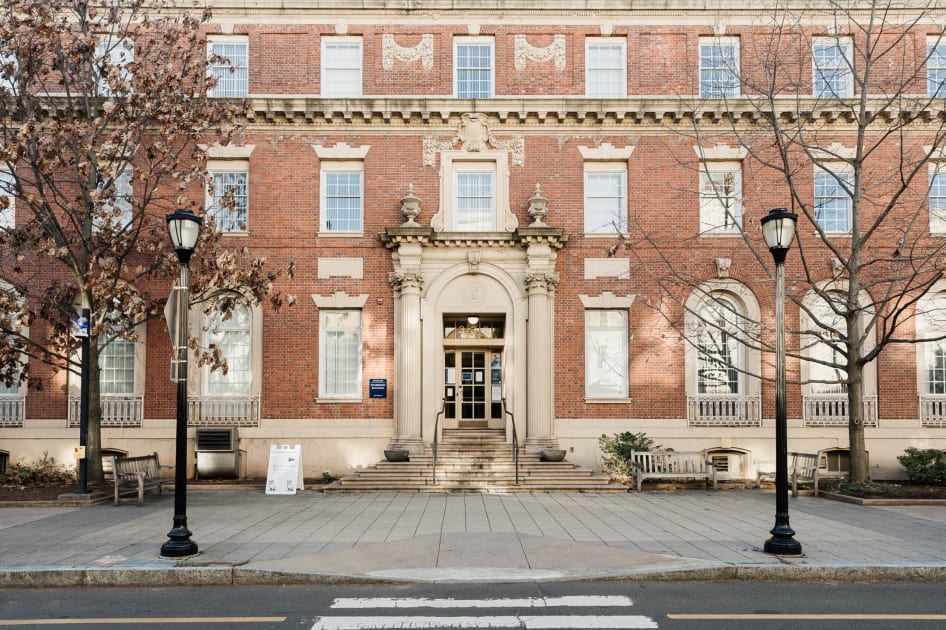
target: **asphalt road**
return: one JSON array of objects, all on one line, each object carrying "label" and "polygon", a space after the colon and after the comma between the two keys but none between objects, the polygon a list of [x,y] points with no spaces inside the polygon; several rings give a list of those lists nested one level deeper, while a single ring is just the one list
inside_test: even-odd
[{"label": "asphalt road", "polygon": [[194,628],[356,630],[399,628],[648,628],[697,630],[752,629],[939,629],[946,628],[946,584],[917,583],[831,584],[718,582],[714,583],[670,582],[626,583],[592,583],[447,584],[391,586],[365,585],[165,588],[131,588],[0,590],[0,627],[155,629]]}]

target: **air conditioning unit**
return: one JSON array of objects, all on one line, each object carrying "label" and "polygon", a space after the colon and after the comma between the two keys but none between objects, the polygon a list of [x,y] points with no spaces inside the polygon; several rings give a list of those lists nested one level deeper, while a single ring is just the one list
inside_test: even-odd
[{"label": "air conditioning unit", "polygon": [[236,427],[204,427],[196,429],[196,478],[233,478],[238,476],[239,462],[238,436]]}]

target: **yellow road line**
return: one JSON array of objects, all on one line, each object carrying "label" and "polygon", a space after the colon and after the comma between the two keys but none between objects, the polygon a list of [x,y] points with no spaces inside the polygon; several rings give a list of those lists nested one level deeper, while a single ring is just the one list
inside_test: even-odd
[{"label": "yellow road line", "polygon": [[802,614],[755,613],[751,614],[667,614],[668,619],[685,620],[802,620],[899,620],[936,621],[946,620],[946,614],[861,614],[855,613],[825,614],[806,613]]},{"label": "yellow road line", "polygon": [[139,624],[200,623],[204,624],[215,623],[261,623],[284,622],[288,618],[284,617],[188,617],[184,618],[172,617],[163,618],[159,617],[147,618],[73,618],[51,619],[0,619],[0,626],[57,625],[104,624]]}]

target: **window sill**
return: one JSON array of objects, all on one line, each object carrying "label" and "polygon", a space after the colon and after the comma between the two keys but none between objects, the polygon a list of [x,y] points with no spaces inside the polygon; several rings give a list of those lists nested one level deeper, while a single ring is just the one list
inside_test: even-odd
[{"label": "window sill", "polygon": [[249,230],[218,230],[219,234],[222,236],[247,237],[251,236]]},{"label": "window sill", "polygon": [[699,234],[700,237],[717,238],[736,238],[741,237],[743,233],[742,230],[730,230],[726,231],[722,230],[714,231],[716,230],[708,230]]},{"label": "window sill", "polygon": [[625,238],[629,238],[629,233],[613,232],[593,232],[591,233],[585,232],[584,235],[585,238],[598,239],[606,239]]},{"label": "window sill", "polygon": [[320,237],[335,238],[360,238],[365,236],[364,231],[358,232],[325,231],[321,231],[316,235]]},{"label": "window sill", "polygon": [[355,403],[359,403],[363,402],[363,397],[345,398],[335,398],[319,397],[315,399],[315,403],[322,404],[338,404]]},{"label": "window sill", "polygon": [[629,398],[586,398],[585,401],[586,404],[626,404],[631,403],[634,399],[627,397]]}]

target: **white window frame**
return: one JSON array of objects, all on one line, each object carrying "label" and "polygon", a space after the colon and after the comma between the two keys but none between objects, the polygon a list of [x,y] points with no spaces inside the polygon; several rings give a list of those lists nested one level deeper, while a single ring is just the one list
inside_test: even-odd
[{"label": "white window frame", "polygon": [[[920,396],[939,396],[946,395],[946,338],[935,341],[927,341],[919,344],[917,355],[918,391]],[[928,338],[946,334],[946,285],[941,281],[934,286],[929,293],[919,300],[917,310],[917,338]],[[936,377],[931,379],[931,374],[936,374]]]},{"label": "white window frame", "polygon": [[[363,377],[363,313],[361,308],[340,308],[336,309],[319,309],[319,399],[332,400],[358,400],[362,399]],[[351,357],[340,357],[335,355],[327,333],[339,331],[349,331],[356,334],[357,356]],[[356,376],[348,380],[347,387],[339,386],[344,385],[338,377],[333,378],[331,367],[345,359],[354,360],[353,370]],[[340,316],[357,316],[356,326],[347,328],[330,328],[332,321]]]},{"label": "white window frame", "polygon": [[[106,346],[99,348],[98,356],[99,360],[100,390],[102,396],[115,396],[120,397],[133,396],[138,393],[138,353],[137,342],[126,339],[116,335]],[[130,378],[115,379],[108,376],[120,373],[130,374]],[[122,384],[121,391],[112,391],[115,384]],[[115,361],[119,361],[126,365],[116,365]]]},{"label": "white window frame", "polygon": [[492,230],[472,230],[477,231],[512,232],[517,226],[516,218],[511,212],[509,204],[509,154],[503,151],[461,152],[441,152],[441,209],[431,220],[432,227],[439,232],[467,232],[471,230],[464,228],[462,222],[457,220],[457,175],[461,173],[493,173],[494,195],[493,209],[495,217]]},{"label": "white window frame", "polygon": [[[814,172],[813,185],[814,199],[812,207],[816,222],[823,232],[830,234],[850,234],[852,225],[853,198],[843,189],[842,179],[847,186],[853,185],[853,173],[851,169],[843,165],[832,165],[830,169],[816,166]],[[839,229],[837,221],[833,221],[833,225],[827,227],[823,221],[821,206],[826,202],[820,200],[843,200],[846,199],[846,225],[843,229]],[[844,194],[826,195],[819,195],[819,180],[823,180],[828,177],[826,181],[830,184],[830,179],[837,180],[832,185],[837,187],[836,190]]]},{"label": "white window frame", "polygon": [[[702,302],[696,314],[697,328],[696,340],[697,352],[697,394],[722,394],[741,395],[745,393],[744,377],[745,367],[745,346],[740,340],[740,330],[734,319],[741,320],[745,319],[741,309],[731,297],[724,294],[710,296]],[[710,392],[711,379],[704,378],[704,374],[726,372],[725,377],[714,380],[719,384]],[[715,345],[718,350],[714,351],[711,345]]]},{"label": "white window frame", "polygon": [[[590,98],[623,98],[627,96],[627,38],[603,37],[587,37],[585,41],[585,95]],[[604,55],[599,56],[593,54],[593,49],[617,49],[617,53],[610,51],[606,59]],[[603,80],[595,79],[600,76]],[[614,54],[617,58],[610,56]]]},{"label": "white window frame", "polygon": [[[213,98],[243,98],[249,96],[249,38],[245,36],[219,35],[207,35],[207,43],[208,75],[218,78],[217,86],[210,90],[209,96]],[[216,54],[229,60],[229,64],[214,64],[209,61],[217,45],[224,46],[228,45],[237,46],[243,49],[242,59],[232,52],[229,56],[222,51]]]},{"label": "white window frame", "polygon": [[6,207],[0,207],[0,229],[11,229],[15,228],[16,220],[16,196],[14,191],[15,185],[15,176],[11,171],[4,169],[0,169],[0,197],[6,199],[7,203]]},{"label": "white window frame", "polygon": [[[335,36],[321,38],[321,61],[320,92],[322,97],[361,97],[363,93],[363,45],[361,37],[345,36]],[[345,63],[346,59],[341,59],[339,53],[341,48],[357,47],[357,63]],[[357,80],[348,80],[351,75],[357,76]]]},{"label": "white window frame", "polygon": [[[475,99],[484,98],[491,98],[495,96],[496,63],[495,48],[495,40],[491,37],[455,37],[453,41],[453,96],[457,98]],[[459,59],[459,50],[461,46],[479,46],[489,48],[490,65],[487,71],[489,75],[488,86],[488,93],[484,95],[477,92],[474,97],[465,92],[461,96],[461,79],[460,74],[465,70],[472,72],[481,72],[485,70],[478,68],[461,69]]]},{"label": "white window frame", "polygon": [[[96,217],[93,223],[93,228],[99,230],[106,226],[117,228],[116,231],[125,231],[134,219],[133,182],[133,170],[129,166],[114,177],[112,182],[113,190],[111,201],[103,204],[101,211],[111,216],[112,208],[117,208],[121,211],[117,217],[107,216]],[[100,188],[104,187],[104,183],[100,182]]]},{"label": "white window frame", "polygon": [[[17,399],[24,402],[28,391],[28,383],[24,381],[8,387],[0,381],[0,399]],[[29,327],[22,323],[22,317],[20,311],[10,315],[10,328],[17,331],[22,336],[29,337]],[[29,360],[28,355],[24,354],[20,354],[18,360],[20,367],[18,371],[18,377],[22,376],[22,372]],[[8,284],[4,283],[0,287],[0,291],[11,293],[14,291]],[[15,299],[22,303],[22,297],[16,297]],[[10,421],[10,418],[0,418],[0,420]]]},{"label": "white window frame", "polygon": [[946,38],[942,35],[928,36],[927,41],[927,95],[930,97],[941,98],[946,98]]},{"label": "white window frame", "polygon": [[[128,94],[132,91],[131,83],[134,77],[127,66],[134,62],[135,52],[134,40],[129,37],[124,37],[114,40],[109,36],[105,35],[98,38],[94,54],[96,60],[107,55],[107,65],[121,68],[120,73],[122,80],[129,83]],[[105,97],[114,96],[105,77],[96,71],[98,91],[99,95]],[[130,47],[126,43],[130,41]]]},{"label": "white window frame", "polygon": [[699,41],[699,93],[701,98],[716,99],[735,98],[740,96],[741,80],[740,55],[740,37],[701,37]]},{"label": "white window frame", "polygon": [[[320,236],[341,236],[362,235],[364,231],[365,214],[364,209],[364,186],[365,182],[364,169],[364,162],[360,160],[322,160],[320,168]],[[358,229],[336,229],[330,226],[330,222],[328,202],[328,190],[329,178],[342,173],[357,174],[359,179],[358,203],[359,223]]]},{"label": "white window frame", "polygon": [[[497,232],[496,198],[497,178],[495,162],[480,161],[455,163],[453,174],[453,189],[454,195],[452,201],[453,212],[451,216],[452,220],[453,231],[462,232]],[[488,183],[488,196],[479,195],[479,197],[487,200],[488,206],[485,210],[462,203],[463,199],[473,199],[473,194],[462,194],[471,192],[468,187],[469,182],[463,183],[467,177],[472,178],[485,178]],[[485,215],[478,220],[470,220],[472,214],[477,213]]]},{"label": "white window frame", "polygon": [[17,55],[8,53],[6,54],[0,54],[0,74],[2,74],[3,68],[9,64],[12,64],[12,71],[9,79],[4,79],[0,78],[0,90],[5,90],[12,94],[16,94],[17,84],[17,78],[19,74],[19,65]]},{"label": "white window frame", "polygon": [[930,162],[929,169],[929,186],[928,193],[929,227],[931,234],[946,234],[946,165],[942,162]]},{"label": "white window frame", "polygon": [[[585,331],[584,335],[585,355],[585,400],[620,401],[627,401],[629,394],[628,310],[624,308],[593,308],[585,310]],[[602,380],[601,375],[605,368],[595,371],[605,363],[609,364],[606,369],[616,373],[615,377]],[[616,321],[600,323],[592,320],[603,316],[615,316]],[[604,339],[603,343],[595,343]]]},{"label": "white window frame", "polygon": [[[584,163],[583,184],[583,201],[584,231],[586,235],[595,234],[612,235],[618,233],[627,233],[629,221],[628,216],[628,171],[626,162],[586,162]],[[595,199],[605,199],[616,200],[618,217],[603,222],[600,217],[589,212],[591,202]],[[622,192],[619,196],[607,195],[593,189],[592,182],[600,175],[608,175],[608,179],[617,178]]]},{"label": "white window frame", "polygon": [[[230,319],[223,320],[216,312],[206,316],[203,334],[204,346],[209,348],[210,344],[220,342],[220,337],[229,333],[245,333],[245,354],[231,356],[224,352],[224,348],[220,346],[221,355],[227,362],[228,371],[225,375],[222,370],[211,371],[208,366],[203,372],[203,390],[207,396],[244,398],[252,396],[254,391],[255,362],[254,351],[254,307],[238,299]],[[237,309],[245,314],[245,322],[240,322],[237,318],[240,314]],[[245,375],[245,379],[237,380],[237,375]],[[239,391],[235,391],[235,386],[242,386]]]},{"label": "white window frame", "polygon": [[[854,95],[853,73],[853,42],[850,37],[842,36],[833,36],[829,37],[814,37],[812,43],[813,95],[818,98],[848,98]],[[826,57],[823,62],[819,64],[819,51],[827,51],[834,48],[841,54],[830,58],[831,64]]]},{"label": "white window frame", "polygon": [[[250,172],[248,159],[233,159],[231,160],[208,160],[207,165],[208,174],[211,179],[210,185],[213,190],[208,188],[206,195],[206,212],[215,218],[216,229],[220,232],[231,234],[244,234],[249,232],[250,207],[249,203],[250,193]],[[224,209],[217,205],[218,200],[223,197],[226,191],[218,195],[217,186],[220,182],[216,175],[230,175],[242,175],[245,179],[245,191],[243,209],[244,221],[239,221],[235,216],[237,207]],[[221,211],[225,211],[227,216],[223,217],[219,216]]]},{"label": "white window frame", "polygon": [[[700,222],[700,235],[736,236],[740,234],[742,229],[742,161],[707,161],[702,163],[699,176]],[[732,190],[727,195],[726,185],[732,185]],[[728,182],[726,177],[732,177]],[[726,201],[732,204],[727,206]]]}]

